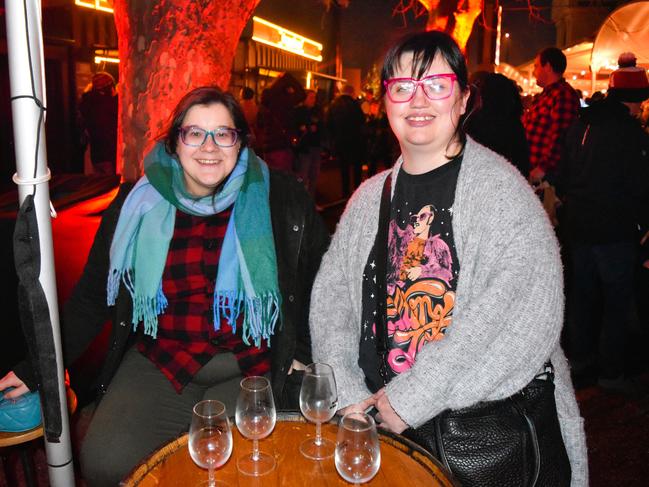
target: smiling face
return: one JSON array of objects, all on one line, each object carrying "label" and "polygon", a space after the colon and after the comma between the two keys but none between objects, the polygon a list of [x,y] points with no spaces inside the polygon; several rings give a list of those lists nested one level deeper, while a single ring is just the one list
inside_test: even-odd
[{"label": "smiling face", "polygon": [[[404,164],[408,163],[409,156],[424,153],[435,167],[449,161],[444,157],[447,152],[453,153],[452,141],[456,142],[456,130],[459,124],[461,115],[465,114],[469,91],[462,92],[457,81],[453,81],[453,92],[449,97],[439,100],[431,100],[424,94],[422,86],[418,86],[414,95],[410,101],[402,103],[396,103],[385,97],[386,112],[392,129],[399,142],[404,158]],[[407,52],[402,55],[394,72],[393,78],[408,78],[413,76],[413,54]],[[438,53],[420,79],[438,74],[453,73],[452,69],[443,57]]]},{"label": "smiling face", "polygon": [[[210,195],[230,174],[236,165],[241,144],[239,140],[233,147],[221,147],[215,144],[213,137],[208,136],[206,141],[199,147],[194,147],[183,144],[179,134],[176,149],[177,155],[183,170],[184,180],[187,192],[196,197],[202,197]],[[213,103],[208,105],[195,105],[188,110],[182,123],[182,127],[194,126],[208,131],[212,131],[220,127],[235,128],[232,117],[225,105],[218,103]]]}]

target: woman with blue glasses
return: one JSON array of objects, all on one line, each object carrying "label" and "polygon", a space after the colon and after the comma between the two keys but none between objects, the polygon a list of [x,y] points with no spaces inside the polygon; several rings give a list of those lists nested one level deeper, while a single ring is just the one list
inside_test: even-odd
[{"label": "woman with blue glasses", "polygon": [[[67,364],[78,358],[108,319],[112,320],[110,347],[96,383],[101,397],[81,449],[81,469],[89,486],[115,486],[128,471],[156,448],[187,430],[194,404],[203,399],[220,399],[232,413],[243,375],[265,375],[270,378],[278,408],[297,408],[302,366],[311,362],[308,312],[312,282],[330,237],[303,185],[287,174],[270,171],[248,146],[249,128],[235,97],[214,87],[203,87],[189,92],[175,108],[167,131],[144,159],[145,175],[134,185],[125,183],[103,217],[82,276],[65,308],[62,331]],[[36,387],[28,366],[20,364],[0,382],[0,389],[16,385],[13,395]]]},{"label": "woman with blue glasses", "polygon": [[330,364],[335,369],[341,412],[372,408],[379,426],[392,432],[406,434],[437,455],[463,486],[586,486],[588,481],[584,432],[565,357],[559,345],[564,305],[562,271],[558,244],[544,210],[525,180],[509,162],[465,135],[464,124],[472,105],[465,58],[452,38],[441,32],[412,33],[387,51],[382,72],[383,95],[389,123],[402,151],[394,167],[366,181],[351,198],[314,283],[310,324],[314,360]]}]

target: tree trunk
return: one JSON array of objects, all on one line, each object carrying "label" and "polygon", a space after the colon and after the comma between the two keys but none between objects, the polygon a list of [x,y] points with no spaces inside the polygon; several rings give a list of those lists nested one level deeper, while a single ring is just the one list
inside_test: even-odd
[{"label": "tree trunk", "polygon": [[260,0],[114,0],[114,11],[118,40],[120,64],[118,154],[117,166],[122,168],[122,180],[133,181],[141,176],[143,156],[160,134],[177,102],[190,89],[205,85],[215,85],[227,90],[237,44],[242,31]]}]

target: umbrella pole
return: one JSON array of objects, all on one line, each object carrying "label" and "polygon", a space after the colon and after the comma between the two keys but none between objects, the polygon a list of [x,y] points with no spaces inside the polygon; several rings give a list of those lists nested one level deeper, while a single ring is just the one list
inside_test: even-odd
[{"label": "umbrella pole", "polygon": [[70,438],[60,334],[59,316],[53,253],[47,159],[45,145],[45,113],[40,106],[46,106],[40,0],[12,0],[5,3],[12,114],[17,172],[13,179],[19,185],[19,197],[21,205],[27,195],[35,192],[35,207],[39,230],[41,265],[39,280],[47,299],[56,356],[59,396],[61,400],[62,433],[58,444],[45,440],[45,444],[50,482],[53,487],[69,487],[75,485]]}]

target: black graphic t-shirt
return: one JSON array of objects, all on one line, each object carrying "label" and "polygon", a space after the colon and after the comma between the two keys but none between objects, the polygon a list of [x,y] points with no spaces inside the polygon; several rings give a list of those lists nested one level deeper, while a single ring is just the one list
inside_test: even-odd
[{"label": "black graphic t-shirt", "polygon": [[[388,380],[412,367],[420,350],[429,342],[442,339],[452,320],[459,265],[454,242],[452,226],[454,196],[462,155],[426,174],[410,175],[402,169],[398,175],[390,212],[387,259],[387,367]],[[383,387],[384,381],[379,372],[379,360],[376,349],[375,331],[377,311],[376,252],[374,247],[369,255],[363,275],[362,316],[359,365],[365,373],[367,385],[373,392]]]}]

